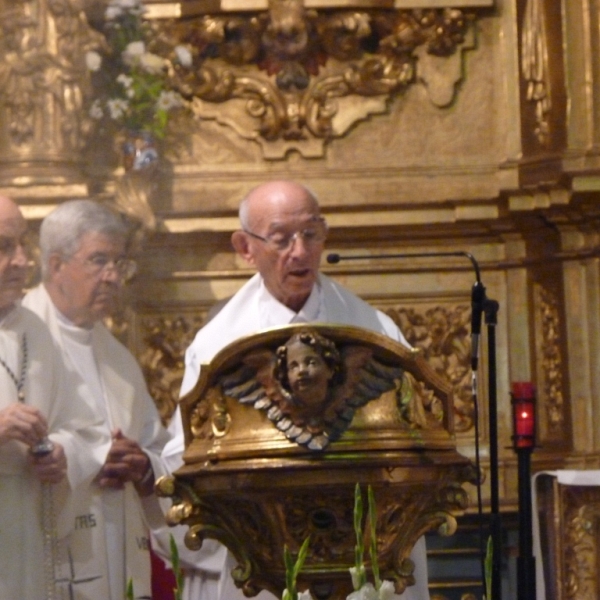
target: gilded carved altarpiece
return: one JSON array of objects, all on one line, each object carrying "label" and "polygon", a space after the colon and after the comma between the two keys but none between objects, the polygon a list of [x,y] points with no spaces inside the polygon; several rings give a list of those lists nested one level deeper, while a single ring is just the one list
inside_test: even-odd
[{"label": "gilded carved altarpiece", "polygon": [[[504,509],[516,507],[516,459],[510,448],[511,429],[509,383],[516,380],[533,380],[538,385],[540,446],[533,455],[534,468],[597,467],[600,456],[600,270],[598,265],[600,166],[600,66],[592,49],[600,46],[598,16],[587,3],[534,0],[315,3],[283,1],[266,3],[147,2],[157,46],[166,49],[181,41],[194,45],[194,73],[172,72],[172,83],[189,97],[194,114],[176,127],[178,144],[168,147],[153,181],[128,176],[118,167],[110,140],[85,138],[90,126],[84,107],[92,92],[83,63],[84,51],[96,43],[104,3],[100,0],[0,0],[0,191],[16,197],[34,228],[53,205],[67,198],[88,196],[117,204],[138,222],[144,235],[138,277],[132,282],[119,330],[141,360],[165,420],[172,411],[182,371],[182,353],[213,304],[233,294],[251,273],[232,253],[228,237],[237,226],[236,206],[248,189],[269,178],[295,178],[308,184],[319,196],[330,227],[329,250],[347,254],[469,250],[478,258],[489,296],[499,301],[497,335],[501,494]],[[464,453],[473,454],[473,408],[469,390],[469,310],[473,271],[459,260],[372,260],[322,268],[378,307],[387,311],[454,387],[457,438]],[[480,380],[482,435],[486,447],[486,353],[484,333]]]}]

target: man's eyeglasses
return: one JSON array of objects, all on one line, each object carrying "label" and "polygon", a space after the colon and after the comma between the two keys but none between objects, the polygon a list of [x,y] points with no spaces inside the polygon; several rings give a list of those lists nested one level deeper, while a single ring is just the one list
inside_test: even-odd
[{"label": "man's eyeglasses", "polygon": [[292,232],[277,231],[265,236],[261,236],[250,231],[244,230],[250,236],[263,242],[275,250],[281,252],[289,250],[298,238],[301,238],[305,246],[312,246],[324,242],[327,236],[328,228],[325,219],[320,217],[302,229]]},{"label": "man's eyeglasses", "polygon": [[83,264],[90,273],[96,276],[113,269],[118,274],[120,278],[126,281],[133,277],[137,269],[137,265],[135,261],[124,257],[120,258],[112,259],[103,254],[96,254],[86,259]]}]

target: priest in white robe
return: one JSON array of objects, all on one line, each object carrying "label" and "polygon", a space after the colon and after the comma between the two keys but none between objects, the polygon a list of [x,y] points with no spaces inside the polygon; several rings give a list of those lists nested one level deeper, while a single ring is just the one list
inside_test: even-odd
[{"label": "priest in white robe", "polygon": [[[388,316],[370,306],[355,295],[318,271],[328,229],[320,213],[317,199],[303,186],[289,181],[273,181],[253,189],[241,203],[239,214],[242,229],[232,234],[232,242],[236,252],[258,271],[224,306],[212,320],[199,331],[186,353],[184,378],[181,390],[182,396],[191,390],[198,380],[201,363],[207,363],[224,347],[238,338],[271,327],[308,322],[326,322],[358,326],[384,334],[408,346],[403,334]],[[184,547],[183,538],[186,528],[180,525],[175,530],[185,574],[184,596],[185,600],[242,600],[245,596],[235,585],[230,574],[236,563],[232,555],[222,546],[213,540],[206,540],[199,552],[193,552]],[[425,543],[422,537],[417,543],[411,555],[415,568],[416,583],[399,596],[403,600],[429,600]],[[183,465],[184,438],[180,415],[177,411],[169,428],[172,438],[162,454],[171,472]],[[165,548],[168,530],[155,532]],[[273,600],[273,595],[263,590],[256,598],[260,600]]]},{"label": "priest in white robe", "polygon": [[[110,442],[102,433],[93,414],[85,405],[78,402],[72,387],[68,385],[60,357],[51,351],[52,341],[48,330],[38,317],[19,304],[28,271],[28,260],[23,246],[27,225],[16,204],[6,196],[0,196],[0,540],[0,599],[5,600],[43,600],[54,596],[54,542],[67,533],[73,518],[69,502],[79,486],[88,486],[102,464],[102,449],[106,450]],[[35,450],[44,452],[36,457]],[[99,451],[87,451],[91,447]]]},{"label": "priest in white robe", "polygon": [[154,480],[165,472],[160,453],[168,437],[135,358],[107,329],[101,321],[114,310],[124,280],[131,274],[133,263],[126,256],[128,230],[120,216],[100,204],[87,200],[76,200],[63,203],[45,218],[40,228],[40,246],[42,254],[42,284],[27,294],[23,303],[40,316],[48,326],[57,348],[69,371],[85,392],[82,397],[102,420],[105,432],[113,440],[94,482],[80,498],[74,531],[63,546],[62,584],[73,599],[80,600],[123,600],[128,584],[132,583],[135,598],[151,598],[151,567],[149,549],[149,530],[164,523],[163,515],[153,490]]}]

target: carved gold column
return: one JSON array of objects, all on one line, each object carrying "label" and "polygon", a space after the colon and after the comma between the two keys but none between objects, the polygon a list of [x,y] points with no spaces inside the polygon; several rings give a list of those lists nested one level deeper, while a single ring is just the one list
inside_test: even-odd
[{"label": "carved gold column", "polygon": [[65,184],[81,181],[82,150],[85,125],[83,102],[88,89],[88,73],[85,62],[85,52],[92,46],[97,35],[90,29],[80,0],[0,0],[0,21],[2,28],[0,39],[0,185]]}]

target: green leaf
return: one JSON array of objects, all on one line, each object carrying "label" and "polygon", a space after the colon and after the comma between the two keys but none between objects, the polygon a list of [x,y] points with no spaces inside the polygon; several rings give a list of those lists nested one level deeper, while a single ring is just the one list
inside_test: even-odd
[{"label": "green leaf", "polygon": [[377,539],[376,526],[377,522],[376,507],[373,490],[369,484],[368,489],[368,509],[370,529],[370,555],[375,589],[379,590],[381,586],[381,581],[379,573],[377,546]]},{"label": "green leaf", "polygon": [[133,580],[130,577],[127,583],[126,594],[126,600],[134,600]]},{"label": "green leaf", "polygon": [[172,568],[175,578],[174,600],[182,600],[184,581],[183,572],[180,566],[180,560],[177,545],[175,541],[174,536],[170,533],[170,552]]},{"label": "green leaf", "polygon": [[310,536],[304,540],[295,562],[286,544],[284,547],[284,563],[286,571],[286,588],[283,593],[282,600],[297,600],[298,596],[296,586],[298,574],[299,574],[303,566],[308,553]]},{"label": "green leaf", "polygon": [[486,600],[492,600],[492,581],[493,559],[493,541],[492,536],[489,536],[487,543],[486,554],[484,563],[485,579],[486,596],[485,597]]}]

